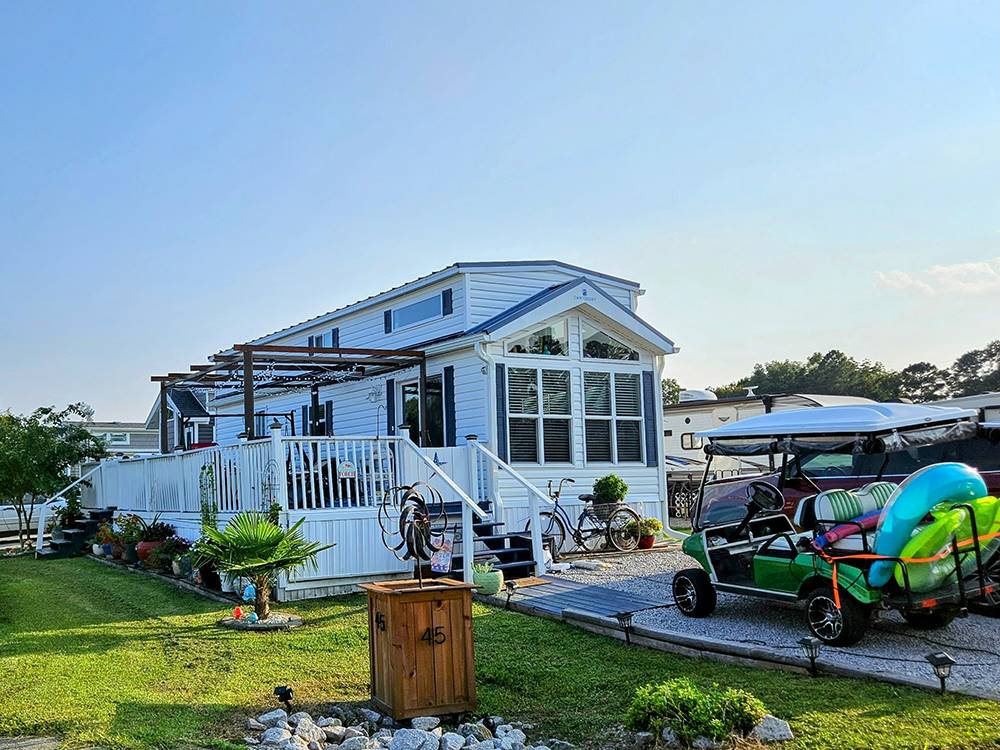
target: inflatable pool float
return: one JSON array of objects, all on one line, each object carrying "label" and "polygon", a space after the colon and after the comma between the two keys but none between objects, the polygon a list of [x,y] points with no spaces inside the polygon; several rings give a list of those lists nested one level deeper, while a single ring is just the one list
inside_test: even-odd
[{"label": "inflatable pool float", "polygon": [[[985,483],[975,469],[960,463],[941,463],[922,468],[904,480],[892,494],[882,512],[875,539],[874,554],[888,557],[899,557],[910,540],[914,531],[932,508],[940,503],[970,502],[986,496],[988,492]],[[885,585],[893,576],[897,563],[889,560],[876,560],[869,571],[868,580],[870,586],[877,588]]]}]

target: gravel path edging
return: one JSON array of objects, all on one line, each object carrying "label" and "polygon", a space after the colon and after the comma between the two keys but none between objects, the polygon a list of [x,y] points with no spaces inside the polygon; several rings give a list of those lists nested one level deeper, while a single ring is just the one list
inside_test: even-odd
[{"label": "gravel path edging", "polygon": [[[705,636],[694,636],[684,633],[634,624],[630,629],[629,640],[634,645],[695,658],[702,658],[742,666],[755,666],[804,673],[809,672],[809,663],[807,659],[764,647],[737,644]],[[509,609],[523,614],[561,621],[583,630],[622,641],[626,640],[625,633],[614,619],[572,609],[563,609],[561,617],[534,608],[526,603],[510,600]],[[937,680],[886,673],[876,673],[843,665],[826,663],[820,658],[815,666],[820,674],[883,682],[908,687],[935,691],[940,688]],[[949,692],[981,699],[1000,701],[1000,693],[971,686],[950,688]],[[504,597],[477,595],[476,598],[485,603],[502,608],[507,604]]]}]

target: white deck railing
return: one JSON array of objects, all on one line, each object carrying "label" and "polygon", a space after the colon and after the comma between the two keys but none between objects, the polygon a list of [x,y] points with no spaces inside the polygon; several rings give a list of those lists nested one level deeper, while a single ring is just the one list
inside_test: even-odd
[{"label": "white deck railing", "polygon": [[528,491],[531,520],[533,554],[538,572],[545,568],[537,503],[549,499],[473,437],[464,447],[419,449],[407,436],[285,437],[276,425],[268,438],[153,457],[126,459],[105,459],[94,471],[94,504],[98,507],[115,506],[118,510],[154,513],[198,513],[204,503],[214,503],[220,513],[268,509],[275,503],[291,516],[315,517],[315,524],[360,515],[373,519],[380,502],[392,488],[422,482],[437,488],[446,502],[461,502],[462,514],[463,565],[467,580],[471,580],[474,543],[473,520],[489,516],[480,506],[485,499],[494,502],[494,511],[501,519],[503,506],[497,492],[496,472],[505,472]]}]

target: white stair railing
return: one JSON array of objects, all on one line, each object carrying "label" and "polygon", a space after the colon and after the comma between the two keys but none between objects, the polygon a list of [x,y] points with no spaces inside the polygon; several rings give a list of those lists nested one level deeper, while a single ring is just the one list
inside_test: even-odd
[{"label": "white stair railing", "polygon": [[44,547],[44,532],[49,513],[53,509],[60,504],[65,504],[64,494],[86,480],[93,475],[101,470],[103,464],[99,464],[82,475],[64,488],[58,493],[44,502],[38,509],[38,523],[36,533],[36,542],[35,547],[36,555],[42,551]]},{"label": "white stair railing", "polygon": [[529,506],[530,528],[531,541],[536,575],[540,575],[546,572],[546,565],[539,507],[539,500],[549,505],[554,505],[553,501],[544,493],[512,467],[479,442],[475,435],[466,438],[473,450],[478,452],[492,463],[495,467],[513,480],[527,491]]}]

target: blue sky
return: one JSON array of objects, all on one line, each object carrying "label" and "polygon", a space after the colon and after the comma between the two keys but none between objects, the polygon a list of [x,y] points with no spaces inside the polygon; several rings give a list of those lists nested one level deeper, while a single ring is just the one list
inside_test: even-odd
[{"label": "blue sky", "polygon": [[691,388],[723,383],[742,375],[759,359],[797,357],[834,347],[899,366],[924,358],[943,364],[999,335],[996,301],[1000,284],[1000,14],[996,3],[362,3],[24,2],[0,4],[0,287],[6,307],[0,321],[0,407],[24,411],[41,404],[88,400],[102,419],[143,419],[154,395],[148,375],[186,366],[221,348],[344,304],[457,260],[555,258],[640,280],[648,291],[639,311],[684,348],[669,360],[670,372]]}]

